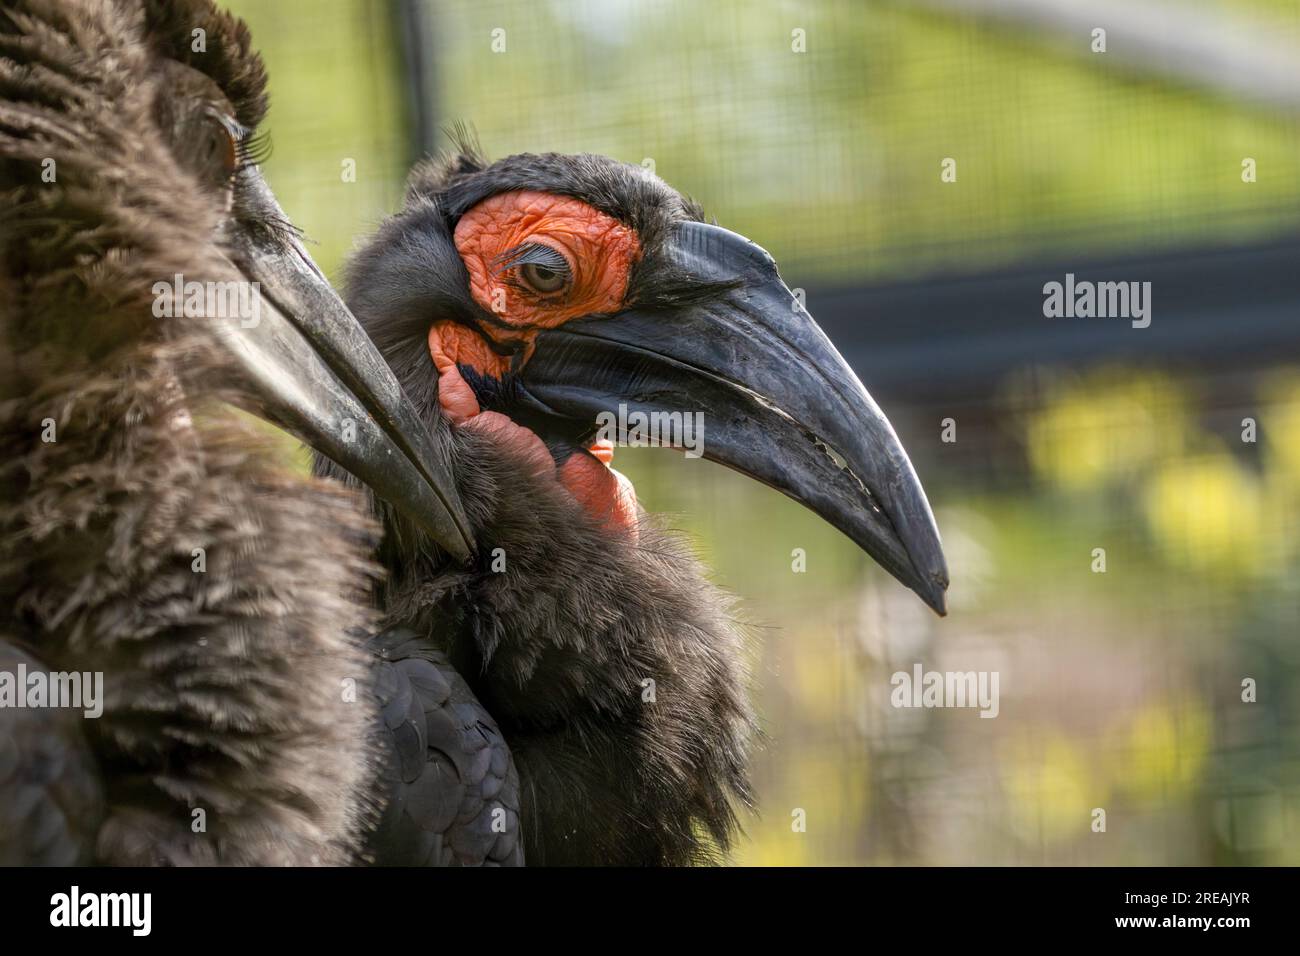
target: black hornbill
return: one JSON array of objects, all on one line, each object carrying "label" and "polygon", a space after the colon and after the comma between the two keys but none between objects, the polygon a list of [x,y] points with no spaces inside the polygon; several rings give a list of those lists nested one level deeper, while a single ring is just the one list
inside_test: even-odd
[{"label": "black hornbill", "polygon": [[[379,605],[388,628],[433,639],[494,719],[518,766],[525,854],[530,863],[679,863],[713,858],[737,826],[732,806],[749,802],[745,755],[754,721],[746,701],[744,655],[723,600],[677,541],[637,511],[630,485],[608,467],[611,423],[655,415],[668,422],[703,413],[702,454],[785,492],[836,525],[941,614],[948,576],[929,505],[893,430],[844,360],[781,280],[770,256],[753,242],[704,221],[699,208],[643,169],[594,155],[518,155],[489,164],[465,143],[454,154],[416,167],[404,205],[349,262],[345,297],[450,456],[477,555],[468,567],[452,559],[406,518],[380,503],[386,531]],[[389,744],[392,805],[370,847],[381,859],[410,861],[433,784],[417,771],[425,752],[409,727]],[[318,471],[347,479],[344,471],[321,456]],[[407,793],[420,793],[420,808],[402,810]],[[443,750],[433,757],[440,780],[447,777]]]},{"label": "black hornbill", "polygon": [[[608,442],[594,442],[596,415],[613,411],[704,414],[703,453],[790,494],[842,529],[939,612],[947,578],[933,517],[890,425],[756,245],[715,226],[659,179],[601,157],[518,156],[489,165],[468,149],[414,171],[406,205],[349,264],[348,298],[369,340],[315,270],[247,155],[264,107],[264,75],[242,27],[201,0],[43,0],[10,4],[0,24],[0,141],[6,386],[0,396],[4,447],[0,591],[11,610],[0,634],[0,669],[15,661],[106,674],[104,718],[86,723],[57,711],[0,712],[0,858],[8,860],[467,863],[678,863],[712,858],[735,833],[735,804],[749,802],[745,757],[754,722],[746,701],[743,645],[721,596],[675,538],[638,513],[630,487],[607,468]],[[361,606],[374,527],[346,491],[287,473],[215,399],[229,399],[290,427],[322,453],[317,470],[364,489],[384,525],[373,617]],[[151,319],[159,279],[263,281],[262,323]],[[58,184],[39,181],[38,169],[56,157]],[[41,442],[41,424],[53,418],[59,441]],[[196,25],[207,31],[202,55],[191,44]],[[338,694],[355,680],[374,693]],[[195,575],[195,548],[213,563]]]},{"label": "black hornbill", "polygon": [[377,529],[356,494],[285,467],[283,454],[226,401],[280,421],[397,502],[452,555],[469,557],[447,460],[365,335],[316,269],[258,172],[256,129],[266,110],[264,71],[244,25],[205,0],[5,0],[0,10],[0,607],[0,863],[341,863],[357,857],[360,831],[374,815],[370,660],[348,627],[365,627]]}]

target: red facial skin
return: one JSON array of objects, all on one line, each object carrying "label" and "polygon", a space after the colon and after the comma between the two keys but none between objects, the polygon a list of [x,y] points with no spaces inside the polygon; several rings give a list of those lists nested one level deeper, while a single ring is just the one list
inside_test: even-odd
[{"label": "red facial skin", "polygon": [[[462,216],[455,230],[455,243],[470,275],[470,292],[477,303],[496,318],[499,325],[484,324],[481,331],[498,344],[523,344],[525,361],[537,333],[580,316],[618,311],[624,305],[630,271],[641,252],[634,231],[577,199],[534,191],[516,191],[487,198]],[[439,403],[453,426],[478,429],[512,450],[536,475],[553,475],[601,526],[636,537],[636,497],[630,481],[612,468],[613,443],[598,443],[589,451],[577,451],[556,468],[547,447],[536,434],[497,412],[483,411],[457,366],[468,366],[480,374],[500,378],[509,366],[509,359],[496,353],[478,332],[453,322],[438,322],[429,331],[429,349],[439,376]],[[531,290],[514,269],[501,271],[498,256],[525,243],[544,244],[563,254],[573,277],[566,290],[548,295]]]},{"label": "red facial skin", "polygon": [[[455,231],[455,243],[469,273],[471,293],[478,304],[510,328],[484,330],[499,341],[527,341],[540,329],[554,328],[577,316],[616,311],[624,303],[630,270],[641,249],[633,230],[577,199],[533,191],[503,193],[484,200],[461,217]],[[562,295],[548,296],[530,293],[512,280],[512,273],[498,271],[497,256],[524,243],[541,243],[563,254],[573,273],[572,289]]]}]

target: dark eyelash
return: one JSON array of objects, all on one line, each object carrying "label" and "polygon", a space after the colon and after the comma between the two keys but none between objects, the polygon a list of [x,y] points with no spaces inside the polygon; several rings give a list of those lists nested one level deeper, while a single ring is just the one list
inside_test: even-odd
[{"label": "dark eyelash", "polygon": [[237,174],[249,168],[260,165],[270,158],[272,150],[269,132],[256,132],[240,123],[234,117],[210,105],[206,110],[207,115],[225,128],[234,141],[236,161],[233,173]]},{"label": "dark eyelash", "polygon": [[251,130],[242,129],[236,140],[237,171],[246,168],[263,164],[270,156],[272,152],[272,146],[269,132],[264,131],[255,133]]},{"label": "dark eyelash", "polygon": [[270,233],[282,241],[291,241],[296,240],[300,242],[307,242],[304,230],[296,225],[286,218],[275,217],[264,221],[260,224]]},{"label": "dark eyelash", "polygon": [[494,274],[499,274],[523,265],[532,264],[538,265],[566,278],[571,277],[571,269],[564,255],[551,247],[540,243],[525,243],[507,250],[493,259]]}]

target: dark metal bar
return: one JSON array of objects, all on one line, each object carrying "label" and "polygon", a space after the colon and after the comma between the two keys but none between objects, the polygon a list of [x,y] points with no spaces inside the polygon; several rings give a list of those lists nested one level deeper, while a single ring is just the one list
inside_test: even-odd
[{"label": "dark metal bar", "polygon": [[[1300,236],[1249,246],[1195,249],[1160,255],[1028,265],[975,277],[934,278],[877,286],[808,288],[809,310],[872,390],[906,401],[919,396],[983,395],[997,388],[1006,373],[1031,364],[1084,366],[1106,361],[1212,369],[1300,361]],[[1044,284],[1064,280],[1068,272],[1081,281],[1151,281],[1152,319],[1149,328],[1137,329],[1125,318],[1049,318],[1044,315]]]},{"label": "dark metal bar", "polygon": [[409,143],[408,167],[420,158],[436,151],[439,128],[439,88],[437,70],[436,37],[432,4],[426,0],[391,0],[392,24],[399,54],[400,86],[406,106]]}]

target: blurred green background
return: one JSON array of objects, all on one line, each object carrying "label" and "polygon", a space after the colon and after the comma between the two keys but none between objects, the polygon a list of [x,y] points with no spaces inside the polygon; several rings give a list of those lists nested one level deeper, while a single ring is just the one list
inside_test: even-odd
[{"label": "blurred green background", "polygon": [[[961,275],[979,300],[982,280],[1029,263],[1135,262],[1192,249],[1240,253],[1300,237],[1300,88],[1254,97],[1219,78],[1148,66],[1138,29],[1118,13],[1106,23],[1110,51],[1093,54],[1087,30],[985,17],[979,3],[785,2],[394,0],[233,0],[267,60],[272,88],[270,183],[333,279],[350,247],[399,205],[406,166],[421,149],[419,124],[472,123],[490,157],[522,151],[591,151],[648,164],[723,224],[765,245],[817,317],[820,290],[866,304],[852,326],[868,344],[878,328],[914,340],[917,365],[874,387],[870,354],[845,350],[898,428],[933,502],[952,570],[951,615],[939,621],[836,532],[795,504],[719,467],[661,450],[621,449],[617,465],[634,480],[642,503],[688,533],[754,625],[755,696],[768,737],[755,762],[759,808],[733,858],[752,864],[1123,864],[1300,863],[1300,360],[1294,347],[1248,357],[1210,347],[1171,356],[1135,337],[1124,350],[1037,350],[1029,360],[961,389],[926,373],[926,283]],[[1147,9],[1170,11],[1169,38],[1207,24],[1228,50],[1264,38],[1300,65],[1300,5],[1292,0],[1184,0]],[[1001,715],[988,721],[969,710],[896,710],[889,705],[890,675],[919,661],[932,670],[1000,672]],[[1300,261],[1266,276],[1293,329],[1300,320]],[[907,280],[915,307],[876,315],[871,293]],[[1225,343],[1246,333],[1233,307],[1216,315]],[[1113,335],[1102,320],[1079,320],[1080,335]],[[958,181],[941,183],[940,161],[957,158]],[[426,73],[413,85],[410,49],[419,50]],[[1242,182],[1242,158],[1256,160],[1258,180]],[[941,441],[942,419],[955,419],[957,441]],[[1107,832],[1093,832],[1093,808],[1106,809]],[[1035,298],[1021,317],[1049,324]],[[1257,702],[1242,701],[1244,679],[1257,681]],[[1094,572],[1094,548],[1106,548],[1107,572]],[[1243,441],[1243,418],[1256,421],[1258,441]],[[806,572],[791,570],[795,548],[807,552]],[[806,832],[791,828],[794,810],[806,811]],[[347,159],[356,161],[355,183],[340,176]]]}]

